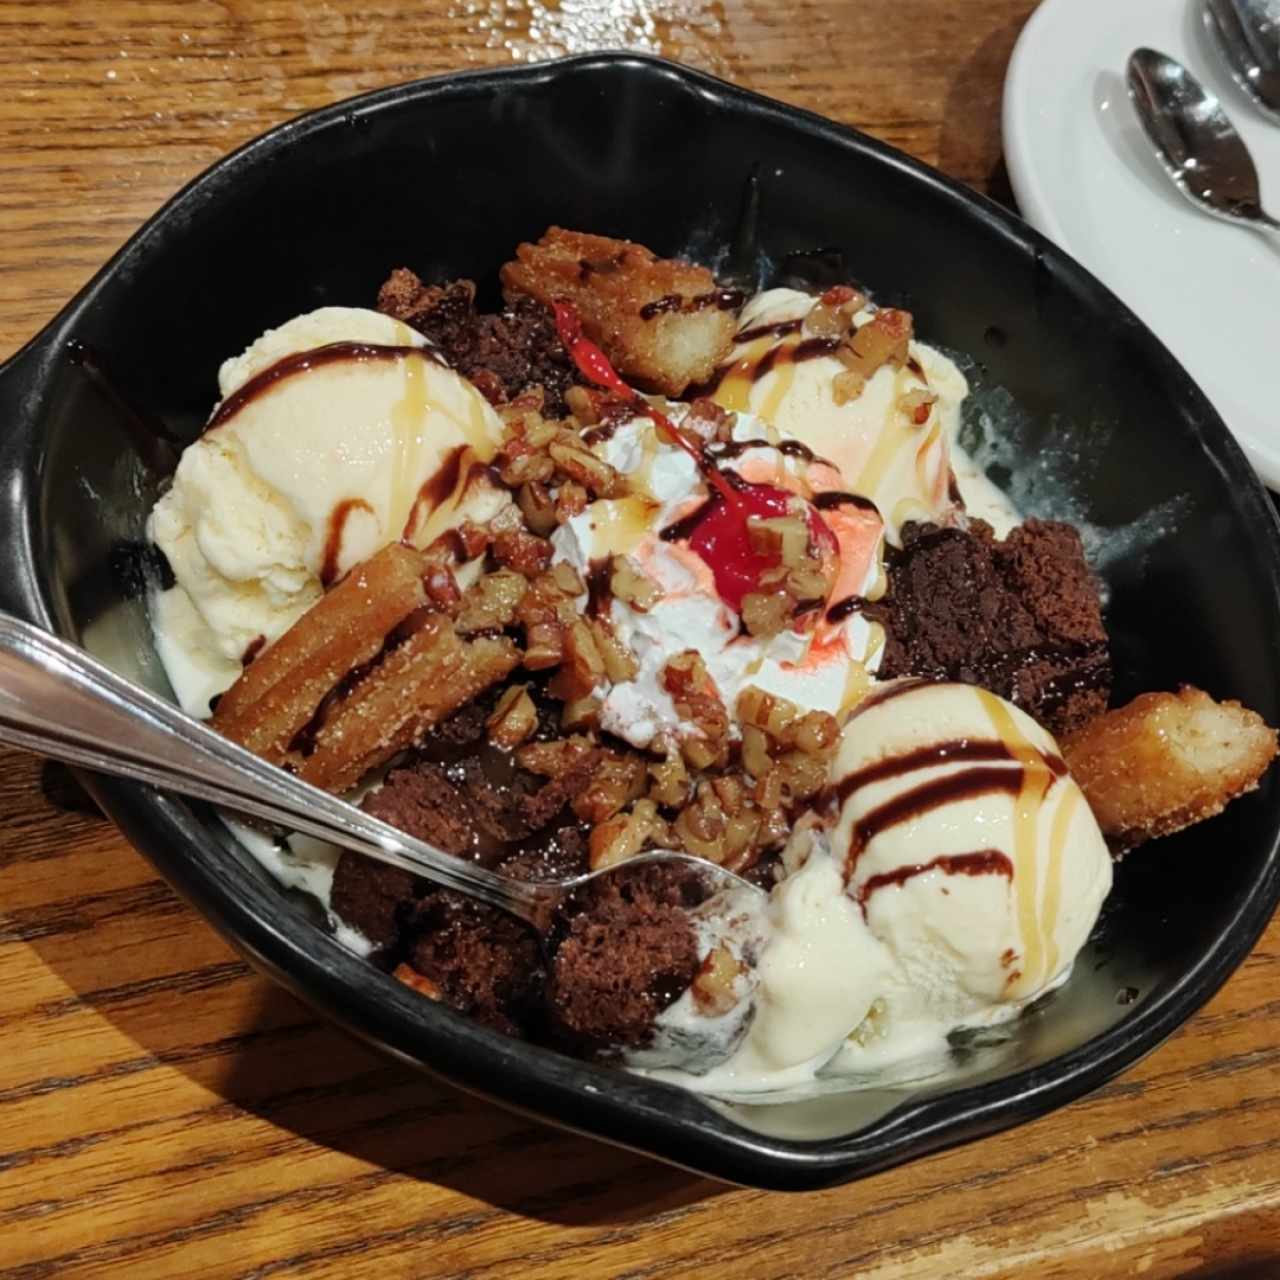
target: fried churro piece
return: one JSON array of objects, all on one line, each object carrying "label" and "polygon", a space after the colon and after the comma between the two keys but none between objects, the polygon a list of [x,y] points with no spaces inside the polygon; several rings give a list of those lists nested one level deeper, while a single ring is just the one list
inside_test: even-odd
[{"label": "fried churro piece", "polygon": [[1277,752],[1277,734],[1259,716],[1236,701],[1218,703],[1200,689],[1185,685],[1178,693],[1145,693],[1121,708],[1103,714],[1060,740],[1064,758],[1084,793],[1114,851],[1124,851],[1220,813],[1230,801],[1255,788]]},{"label": "fried churro piece", "polygon": [[290,739],[311,716],[322,699],[349,671],[374,658],[395,626],[426,601],[423,579],[428,567],[423,553],[402,544],[392,544],[353,569],[272,645],[259,655],[218,701],[211,727],[256,753],[280,761]]},{"label": "fried churro piece", "polygon": [[218,704],[212,727],[275,764],[287,765],[308,782],[338,792],[356,784],[364,774],[413,744],[427,730],[512,671],[520,659],[518,648],[506,637],[465,640],[458,636],[452,618],[436,610],[423,584],[432,567],[428,555],[395,543],[354,569],[249,666]]},{"label": "fried churro piece", "polygon": [[501,278],[507,301],[529,294],[542,303],[569,302],[579,311],[586,334],[601,345],[619,372],[649,389],[671,395],[681,394],[689,384],[708,380],[731,347],[741,294],[719,287],[709,270],[678,260],[657,258],[649,249],[632,242],[550,227],[537,244],[523,243],[517,249],[517,259],[502,267]]},{"label": "fried churro piece", "polygon": [[429,729],[506,676],[517,666],[521,653],[507,637],[482,637],[468,642],[457,635],[451,618],[423,609],[411,614],[389,638],[377,658],[353,671],[334,688],[292,740],[287,761],[303,779],[328,790],[341,791],[355,785],[367,773],[414,744]]}]

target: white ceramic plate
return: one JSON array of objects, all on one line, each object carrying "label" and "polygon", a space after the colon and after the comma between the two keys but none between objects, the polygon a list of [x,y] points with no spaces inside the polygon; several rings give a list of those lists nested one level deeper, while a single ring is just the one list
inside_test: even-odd
[{"label": "white ceramic plate", "polygon": [[1253,153],[1261,178],[1264,206],[1280,217],[1280,127],[1265,120],[1233,83],[1202,25],[1202,0],[1044,0],[1020,35],[1006,76],[1003,115],[1005,152],[1013,188],[1024,217],[1102,279],[1156,332],[1206,392],[1269,487],[1280,490],[1280,235],[1231,226],[1199,212],[1179,194],[1158,164],[1137,121],[1124,84],[1124,66],[1131,50],[1143,44],[1175,57],[1219,97]]}]

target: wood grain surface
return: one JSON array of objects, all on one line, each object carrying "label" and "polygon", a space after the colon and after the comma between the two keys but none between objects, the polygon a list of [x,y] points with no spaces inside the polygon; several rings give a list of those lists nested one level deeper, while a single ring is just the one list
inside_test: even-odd
[{"label": "wood grain surface", "polygon": [[[24,756],[0,755],[0,1280],[88,1277],[632,1277],[1016,1277],[1280,1278],[1280,926],[1274,926],[1220,996],[1170,1043],[1111,1086],[1043,1121],[842,1189],[796,1197],[727,1189],[641,1158],[529,1123],[418,1077],[357,1044],[249,970],[85,802],[67,773]],[[658,51],[862,128],[1004,199],[998,110],[1004,65],[1033,0],[604,0],[83,0],[61,4],[0,0],[0,356],[31,336],[168,195],[229,148],[304,109],[424,74],[612,46]]]}]

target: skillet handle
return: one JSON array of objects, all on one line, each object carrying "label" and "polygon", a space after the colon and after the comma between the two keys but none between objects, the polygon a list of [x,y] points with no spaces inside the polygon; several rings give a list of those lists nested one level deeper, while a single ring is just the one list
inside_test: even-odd
[{"label": "skillet handle", "polygon": [[39,499],[37,483],[29,463],[31,437],[38,427],[37,392],[40,351],[36,343],[30,343],[0,367],[0,608],[29,619],[43,621],[41,608],[30,573],[24,567],[32,562],[31,519]]}]

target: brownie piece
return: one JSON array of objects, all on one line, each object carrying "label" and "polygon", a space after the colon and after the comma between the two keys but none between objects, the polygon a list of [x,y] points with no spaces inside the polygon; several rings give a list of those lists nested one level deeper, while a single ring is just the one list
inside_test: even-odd
[{"label": "brownie piece", "polygon": [[452,367],[472,381],[493,404],[509,401],[531,386],[543,387],[545,414],[557,419],[568,413],[563,394],[580,380],[560,341],[549,309],[532,298],[521,297],[498,314],[480,314],[475,307],[475,284],[465,279],[438,286],[427,286],[408,268],[397,268],[379,290],[377,309],[414,327],[442,350]]},{"label": "brownie piece", "polygon": [[[444,1003],[512,1034],[527,1034],[534,1009],[540,1009],[543,968],[538,943],[523,922],[444,890],[425,890],[411,875],[352,854],[343,854],[335,876],[333,911],[375,943],[388,963],[401,958],[437,988]],[[420,758],[389,773],[380,788],[365,798],[363,808],[369,813],[452,854],[496,865],[505,873],[524,878],[559,878],[587,870],[586,828],[565,809],[574,779],[570,775],[548,782],[516,766],[510,755],[471,742],[466,749],[477,754],[445,764]],[[447,733],[431,749],[467,742],[469,727],[455,716]]]},{"label": "brownie piece", "polygon": [[453,784],[443,766],[421,763],[413,766],[393,770],[380,788],[367,796],[362,805],[366,812],[409,834],[428,841],[456,857],[474,854],[478,839],[476,826],[461,790]]},{"label": "brownie piece", "polygon": [[1085,561],[1078,532],[1066,523],[1031,519],[998,542],[987,524],[974,519],[966,530],[925,523],[904,525],[901,549],[891,549],[887,557],[889,593],[867,613],[883,622],[887,633],[880,678],[914,675],[976,684],[1013,701],[1056,734],[1078,727],[1107,709],[1111,668],[1097,585]]},{"label": "brownie piece", "polygon": [[588,829],[585,823],[544,828],[533,836],[519,843],[496,865],[495,870],[517,879],[536,881],[560,880],[585,873],[588,869]]},{"label": "brownie piece", "polygon": [[486,723],[498,699],[498,689],[491,689],[461,708],[452,715],[430,727],[420,741],[416,750],[419,756],[436,761],[448,761],[471,754],[487,739]]},{"label": "brownie piece", "polygon": [[556,948],[547,982],[546,1000],[555,1027],[586,1051],[610,1056],[623,1049],[641,1047],[651,1042],[656,1018],[687,989],[700,968],[698,941],[687,910],[705,897],[706,887],[696,874],[677,867],[648,866],[617,874],[591,887],[578,913],[569,920]]},{"label": "brownie piece", "polygon": [[346,850],[341,856],[335,869],[331,898],[331,909],[343,920],[356,929],[379,949],[392,948],[398,936],[398,914],[402,903],[411,903],[416,895],[415,878],[409,873]]},{"label": "brownie piece", "polygon": [[565,812],[568,799],[590,778],[587,766],[577,767],[558,779],[546,780],[516,766],[509,754],[485,746],[476,754],[444,764],[420,758],[389,773],[381,787],[364,799],[363,809],[401,830],[436,845],[454,855],[472,858],[490,864],[511,852],[509,846],[519,844],[561,820],[573,826],[572,815]]},{"label": "brownie piece", "polygon": [[434,983],[444,1004],[508,1034],[526,1035],[541,1006],[544,969],[539,941],[529,927],[512,916],[448,890],[436,890],[424,897],[411,911],[406,921],[407,961],[411,968]]}]

